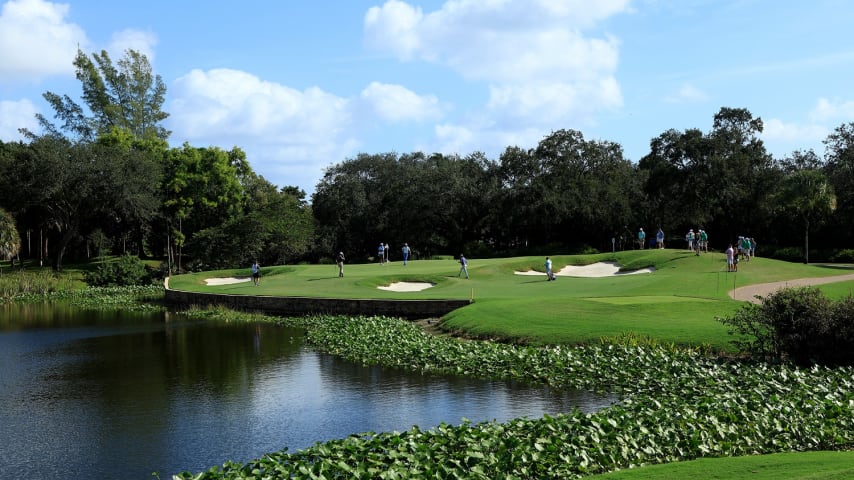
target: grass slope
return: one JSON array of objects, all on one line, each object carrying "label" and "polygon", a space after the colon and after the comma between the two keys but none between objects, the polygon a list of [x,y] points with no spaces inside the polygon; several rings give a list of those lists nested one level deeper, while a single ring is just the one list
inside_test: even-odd
[{"label": "grass slope", "polygon": [[[730,299],[727,292],[738,286],[799,278],[841,275],[851,271],[818,266],[790,263],[761,258],[741,263],[739,273],[727,273],[723,253],[712,253],[696,256],[686,250],[669,249],[618,252],[592,255],[551,257],[556,271],[567,265],[581,265],[613,260],[628,270],[654,266],[655,273],[591,278],[560,277],[556,282],[545,282],[545,276],[514,275],[515,271],[542,270],[543,257],[524,257],[493,259],[469,259],[469,280],[457,277],[459,266],[454,260],[414,261],[405,266],[401,263],[346,265],[344,278],[338,278],[336,265],[304,265],[264,267],[261,285],[256,287],[250,282],[209,287],[203,280],[214,277],[248,276],[248,268],[175,276],[170,279],[170,287],[183,290],[249,295],[272,295],[347,298],[475,298],[475,303],[445,316],[442,328],[468,335],[541,344],[573,344],[597,342],[603,337],[612,337],[629,333],[680,345],[707,345],[719,350],[729,350],[729,337],[725,328],[714,317],[729,315],[742,304]],[[390,292],[375,287],[400,281],[433,283],[434,287],[418,292]],[[821,287],[837,296],[850,291],[854,281]]]},{"label": "grass slope", "polygon": [[838,480],[854,478],[854,452],[838,452],[819,451],[813,452],[790,453],[726,458],[710,458],[631,469],[592,477],[596,480],[653,480],[676,479],[740,479],[749,478],[755,480]]}]

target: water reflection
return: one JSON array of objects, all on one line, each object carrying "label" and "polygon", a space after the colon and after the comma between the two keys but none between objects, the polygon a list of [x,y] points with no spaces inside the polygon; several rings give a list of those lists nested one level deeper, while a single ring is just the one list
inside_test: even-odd
[{"label": "water reflection", "polygon": [[464,417],[474,421],[499,420],[567,411],[577,406],[589,411],[607,405],[610,400],[589,394],[451,377],[422,376],[397,370],[361,366],[309,350],[302,345],[302,331],[269,325],[212,324],[161,314],[83,312],[60,307],[12,305],[0,310],[0,436],[11,440],[0,445],[0,471],[26,478],[148,478],[156,470],[165,478],[180,470],[201,471],[228,460],[246,461],[286,447],[292,451],[323,441],[362,432],[405,430],[416,424],[425,429],[443,422],[457,424]]}]

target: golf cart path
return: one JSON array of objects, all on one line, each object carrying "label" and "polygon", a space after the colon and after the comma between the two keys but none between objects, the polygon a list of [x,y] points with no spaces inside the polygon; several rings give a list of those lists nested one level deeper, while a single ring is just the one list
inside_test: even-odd
[{"label": "golf cart path", "polygon": [[737,288],[729,292],[730,297],[735,300],[746,301],[757,304],[762,303],[760,299],[755,298],[756,295],[763,297],[767,296],[782,288],[811,286],[846,281],[854,280],[854,274],[845,274],[836,276],[794,279],[783,281],[751,285]]}]

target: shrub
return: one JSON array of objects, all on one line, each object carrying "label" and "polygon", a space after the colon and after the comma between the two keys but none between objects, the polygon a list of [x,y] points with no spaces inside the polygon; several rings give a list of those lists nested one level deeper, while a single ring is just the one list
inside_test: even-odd
[{"label": "shrub", "polygon": [[829,261],[833,263],[854,263],[854,249],[842,249],[844,250],[839,250],[832,253],[829,258]]},{"label": "shrub", "polygon": [[780,360],[787,359],[801,365],[815,363],[837,365],[854,363],[854,299],[847,299],[837,302],[830,300],[814,287],[782,289],[763,299],[761,305],[745,305],[731,317],[719,318],[722,323],[731,327],[730,334],[737,333],[741,337],[731,342],[742,350],[753,355]]},{"label": "shrub", "polygon": [[35,294],[39,295],[64,290],[71,290],[73,281],[66,275],[59,275],[48,270],[28,271],[22,271],[0,274],[0,299],[7,300],[20,295],[31,294]]},{"label": "shrub", "polygon": [[84,273],[84,280],[91,286],[119,286],[142,285],[151,283],[152,279],[152,275],[148,272],[144,263],[138,257],[130,255],[124,255],[114,262],[101,265],[96,270]]},{"label": "shrub", "polygon": [[827,363],[835,365],[854,365],[854,298],[847,297],[833,304],[831,311],[831,320],[827,325],[828,329],[827,334],[830,338],[825,353]]}]

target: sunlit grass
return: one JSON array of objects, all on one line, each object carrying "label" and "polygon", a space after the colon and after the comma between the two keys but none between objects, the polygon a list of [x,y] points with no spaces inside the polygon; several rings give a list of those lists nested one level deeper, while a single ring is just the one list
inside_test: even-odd
[{"label": "sunlit grass", "polygon": [[[406,267],[400,262],[345,265],[345,278],[338,278],[335,265],[296,265],[264,267],[261,285],[256,287],[250,282],[217,286],[205,285],[205,279],[215,277],[248,276],[249,268],[197,273],[171,277],[171,288],[217,293],[345,298],[452,299],[475,299],[474,303],[447,315],[442,328],[470,335],[534,343],[588,343],[627,333],[658,338],[664,342],[686,345],[709,345],[718,350],[731,350],[727,329],[714,318],[732,314],[742,303],[729,299],[728,292],[734,288],[751,284],[799,278],[847,274],[849,270],[756,258],[750,262],[741,262],[739,273],[727,273],[723,253],[712,253],[696,256],[684,250],[668,249],[552,257],[556,272],[567,265],[581,265],[613,260],[626,269],[655,268],[654,273],[590,278],[559,277],[556,282],[547,282],[544,275],[515,275],[517,271],[542,271],[543,257],[522,257],[495,259],[469,259],[469,280],[457,277],[459,266],[453,259],[409,262]],[[390,292],[376,287],[402,281],[433,283],[434,287],[418,292]],[[854,281],[820,287],[838,296],[852,288]]]}]

